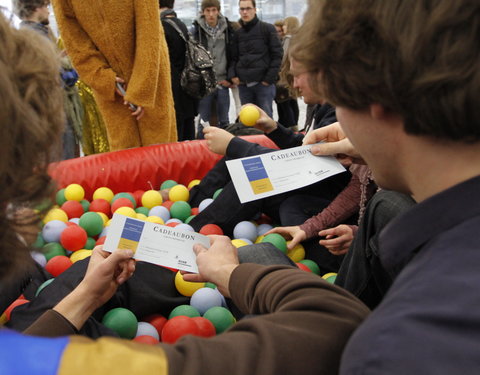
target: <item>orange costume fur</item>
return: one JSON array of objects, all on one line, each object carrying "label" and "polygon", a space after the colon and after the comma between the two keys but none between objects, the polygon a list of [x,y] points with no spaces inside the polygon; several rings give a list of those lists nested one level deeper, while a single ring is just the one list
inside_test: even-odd
[{"label": "orange costume fur", "polygon": [[[177,141],[175,113],[171,87],[168,51],[159,15],[158,2],[151,0],[104,0],[100,1],[84,0],[52,0],[57,22],[68,53],[82,80],[92,88],[96,99],[105,121],[111,150],[116,150],[153,144]],[[138,121],[132,115],[128,107],[123,104],[123,99],[115,91],[115,76],[124,79],[127,84],[125,100],[145,108],[144,116]]]}]

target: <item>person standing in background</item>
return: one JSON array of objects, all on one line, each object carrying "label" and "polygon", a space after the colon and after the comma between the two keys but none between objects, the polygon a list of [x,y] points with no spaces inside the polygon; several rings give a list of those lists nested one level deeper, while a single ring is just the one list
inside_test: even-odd
[{"label": "person standing in background", "polygon": [[[82,80],[92,88],[98,105],[105,121],[111,151],[160,143],[175,142],[177,138],[173,100],[171,88],[168,52],[157,4],[152,2],[142,2],[134,0],[120,0],[108,4],[91,0],[79,2],[67,0],[53,0],[52,2],[59,29],[67,51]],[[123,86],[125,93],[116,86]]]}]

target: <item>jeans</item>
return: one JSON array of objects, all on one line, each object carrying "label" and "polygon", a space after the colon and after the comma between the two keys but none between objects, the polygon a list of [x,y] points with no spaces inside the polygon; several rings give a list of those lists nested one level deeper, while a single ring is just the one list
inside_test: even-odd
[{"label": "jeans", "polygon": [[266,112],[269,117],[273,118],[273,101],[275,96],[276,90],[274,83],[266,86],[261,83],[259,83],[254,86],[248,87],[245,85],[239,85],[239,92],[240,98],[242,105],[246,104],[251,103],[256,105]]},{"label": "jeans", "polygon": [[212,93],[199,101],[199,112],[202,122],[211,122],[211,112],[212,102],[216,99],[216,105],[218,121],[219,127],[224,128],[229,125],[229,120],[228,116],[230,103],[229,88],[220,86]]}]

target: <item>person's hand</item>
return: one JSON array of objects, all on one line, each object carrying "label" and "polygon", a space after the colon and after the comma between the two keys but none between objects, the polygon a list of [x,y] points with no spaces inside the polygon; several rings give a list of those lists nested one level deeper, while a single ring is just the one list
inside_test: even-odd
[{"label": "person's hand", "polygon": [[200,244],[195,244],[193,249],[196,255],[196,260],[199,270],[198,274],[187,273],[183,274],[183,280],[193,282],[210,282],[214,283],[225,297],[230,297],[228,287],[231,274],[235,268],[239,265],[238,254],[236,247],[232,244],[230,239],[225,236],[220,236],[213,235],[208,236],[212,242],[209,250]]},{"label": "person's hand", "polygon": [[[254,127],[262,131],[266,134],[268,134],[275,130],[278,126],[276,121],[269,117],[266,112],[259,107],[253,104],[247,104],[245,105],[251,106],[255,106],[261,115],[255,124]],[[243,105],[242,108],[244,107]]]},{"label": "person's hand", "polygon": [[223,81],[219,81],[218,84],[224,87],[229,88],[230,88],[232,84],[229,81],[225,80],[221,80]]},{"label": "person's hand", "polygon": [[325,142],[318,145],[312,146],[311,151],[313,155],[322,156],[333,155],[343,164],[357,163],[361,164],[365,164],[363,159],[345,135],[339,123],[337,122],[330,125],[316,129],[308,133],[304,138],[303,143],[304,145],[313,144],[320,142]]},{"label": "person's hand", "polygon": [[231,79],[232,83],[237,86],[240,84],[240,79],[237,77],[235,77]]},{"label": "person's hand", "polygon": [[[125,81],[121,78],[117,76],[115,77],[115,81],[116,83],[120,83],[124,86],[125,85]],[[115,84],[115,89],[117,94],[122,97],[124,96],[124,94]]]},{"label": "person's hand", "polygon": [[273,233],[277,233],[281,235],[288,240],[291,239],[290,243],[288,243],[287,247],[290,251],[292,249],[301,242],[307,239],[306,233],[298,226],[289,226],[285,227],[276,227],[265,233],[267,235]]},{"label": "person's hand", "polygon": [[323,230],[319,232],[319,236],[327,238],[319,241],[320,245],[325,247],[334,255],[342,255],[348,252],[350,246],[352,242],[354,237],[352,228],[347,225],[342,224],[334,228],[331,228]]},{"label": "person's hand", "polygon": [[[129,107],[132,112],[132,116],[136,117],[137,121],[141,119],[143,117],[144,113],[144,108],[140,106],[137,106],[134,104],[127,101],[124,101],[124,105],[130,106]],[[131,109],[131,105],[135,105],[136,107],[136,110]]]},{"label": "person's hand", "polygon": [[216,127],[212,126],[208,126],[203,129],[204,137],[206,141],[207,146],[209,150],[213,152],[221,155],[225,155],[228,146],[234,135],[223,129]]},{"label": "person's hand", "polygon": [[270,86],[270,84],[268,82],[264,81],[263,81],[260,83],[264,86]]}]

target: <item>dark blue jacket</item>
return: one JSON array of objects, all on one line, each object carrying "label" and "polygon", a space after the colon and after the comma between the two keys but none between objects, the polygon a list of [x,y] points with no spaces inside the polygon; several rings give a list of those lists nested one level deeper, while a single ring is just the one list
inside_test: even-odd
[{"label": "dark blue jacket", "polygon": [[234,36],[232,52],[232,63],[228,73],[228,80],[237,77],[244,83],[265,81],[271,84],[277,82],[283,55],[283,49],[278,35],[274,26],[264,22],[255,17],[253,20],[246,24],[240,21],[242,27],[235,32]]}]

